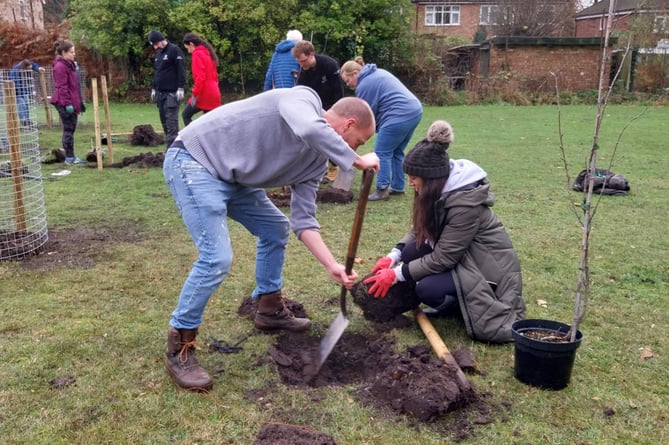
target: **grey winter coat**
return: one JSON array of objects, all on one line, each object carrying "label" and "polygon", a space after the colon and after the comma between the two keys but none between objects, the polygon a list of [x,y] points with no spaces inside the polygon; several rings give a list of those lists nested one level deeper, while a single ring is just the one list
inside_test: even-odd
[{"label": "grey winter coat", "polygon": [[[512,243],[501,222],[490,208],[494,202],[494,196],[486,179],[476,188],[464,191],[446,191],[435,204],[436,227],[441,227],[441,234],[434,247],[433,252],[404,265],[411,279],[417,281],[426,276],[452,269],[459,303],[468,335],[476,340],[498,343],[512,341],[511,326],[513,322],[524,318],[525,304],[522,295],[522,279],[519,261],[513,248]],[[415,234],[412,230],[399,243],[415,243]]]}]

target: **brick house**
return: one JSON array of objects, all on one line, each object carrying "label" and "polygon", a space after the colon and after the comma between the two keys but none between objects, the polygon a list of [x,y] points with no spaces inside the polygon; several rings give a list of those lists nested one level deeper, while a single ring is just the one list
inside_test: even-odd
[{"label": "brick house", "polygon": [[416,34],[443,37],[459,37],[470,42],[482,40],[481,37],[503,34],[507,35],[564,36],[571,33],[571,20],[565,20],[573,11],[573,0],[532,0],[530,4],[525,0],[418,0],[412,0],[415,10],[412,27]]},{"label": "brick house", "polygon": [[2,21],[14,23],[19,23],[33,29],[44,29],[43,0],[0,0],[0,15]]},{"label": "brick house", "polygon": [[[620,42],[626,44],[629,35],[634,49],[625,57],[626,50],[622,48],[613,53],[614,66],[621,65],[621,82],[626,90],[653,92],[660,88],[666,90],[669,86],[669,0],[617,0],[614,4],[612,30],[614,35],[628,35]],[[575,14],[575,36],[580,37],[601,37],[605,31],[606,21],[609,11],[610,0],[600,0],[589,7]]]},{"label": "brick house", "polygon": [[[612,26],[615,32],[625,31],[631,29],[635,21],[641,21],[658,36],[658,40],[669,34],[669,0],[617,0],[614,4],[614,18]],[[605,30],[606,19],[609,9],[609,0],[600,0],[589,7],[575,14],[575,37],[601,37]]]},{"label": "brick house", "polygon": [[[458,36],[471,43],[449,48],[441,54],[445,76],[451,88],[457,90],[464,89],[485,94],[517,90],[537,93],[554,91],[556,77],[560,91],[569,92],[598,88],[602,41],[601,35],[590,38],[573,38],[573,1],[539,1],[531,3],[518,0],[478,1],[412,0],[415,7],[413,29],[418,36],[436,39]],[[507,26],[500,22],[504,17],[500,8],[516,8],[509,14],[515,22]],[[528,6],[545,5],[525,15],[521,8]],[[562,13],[545,20],[541,18],[550,15],[550,11]],[[551,27],[541,26],[544,21],[553,23]]]}]

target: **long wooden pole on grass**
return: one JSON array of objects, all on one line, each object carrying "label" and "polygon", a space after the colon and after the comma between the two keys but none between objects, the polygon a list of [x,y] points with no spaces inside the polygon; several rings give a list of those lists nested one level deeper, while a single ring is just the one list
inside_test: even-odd
[{"label": "long wooden pole on grass", "polygon": [[109,103],[106,77],[102,75],[101,80],[102,95],[105,114],[106,131],[107,139],[107,146],[108,164],[113,164],[113,149],[111,133],[111,125]]},{"label": "long wooden pole on grass", "polygon": [[23,188],[23,169],[20,148],[19,121],[14,82],[10,80],[3,82],[3,90],[5,101],[7,127],[8,131],[8,138],[10,154],[10,163],[13,186],[14,200],[14,212],[17,232],[26,232],[26,221]]}]

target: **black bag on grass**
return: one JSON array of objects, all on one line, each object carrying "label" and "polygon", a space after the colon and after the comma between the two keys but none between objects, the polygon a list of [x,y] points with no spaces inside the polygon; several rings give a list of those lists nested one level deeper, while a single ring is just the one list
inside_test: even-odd
[{"label": "black bag on grass", "polygon": [[[624,176],[617,174],[605,169],[601,169],[597,168],[595,171],[593,192],[597,194],[610,195],[627,195],[630,190],[630,187],[628,181]],[[587,170],[582,170],[575,179],[573,186],[573,190],[581,192],[587,191],[587,185],[585,182]]]}]

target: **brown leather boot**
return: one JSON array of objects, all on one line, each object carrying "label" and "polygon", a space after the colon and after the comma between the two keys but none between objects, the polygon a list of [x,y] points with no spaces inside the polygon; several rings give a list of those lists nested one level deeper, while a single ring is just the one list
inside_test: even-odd
[{"label": "brown leather boot", "polygon": [[260,295],[254,322],[254,326],[258,329],[265,330],[284,329],[294,331],[304,331],[310,328],[312,322],[307,318],[298,318],[286,307],[284,299],[280,290],[272,293]]},{"label": "brown leather boot", "polygon": [[171,327],[168,330],[168,335],[166,357],[166,364],[167,370],[176,384],[180,387],[188,390],[199,391],[210,390],[213,385],[213,381],[206,371],[200,366],[195,356],[195,346],[198,329],[184,329],[178,330]]}]

